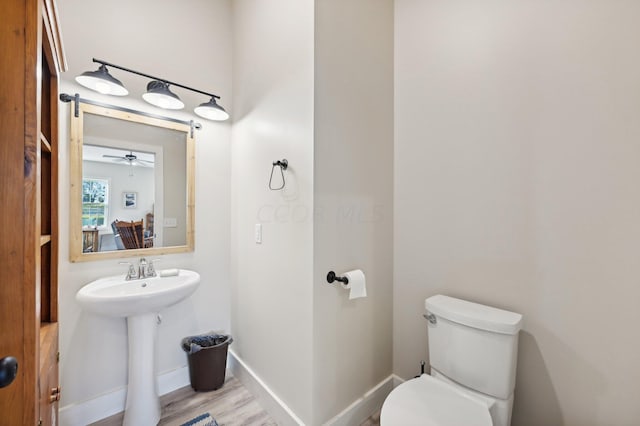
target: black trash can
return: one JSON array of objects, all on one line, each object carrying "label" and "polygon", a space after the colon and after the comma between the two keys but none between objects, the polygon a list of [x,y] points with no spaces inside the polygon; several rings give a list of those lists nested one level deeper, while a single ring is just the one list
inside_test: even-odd
[{"label": "black trash can", "polygon": [[230,335],[223,335],[213,333],[201,335],[186,337],[182,340],[181,346],[187,354],[191,386],[196,391],[209,391],[219,389],[224,384],[228,346],[233,340]]}]

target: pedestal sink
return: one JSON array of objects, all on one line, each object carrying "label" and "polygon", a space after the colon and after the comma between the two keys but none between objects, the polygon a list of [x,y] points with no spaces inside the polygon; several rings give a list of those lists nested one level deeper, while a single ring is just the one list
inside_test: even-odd
[{"label": "pedestal sink", "polygon": [[160,310],[177,303],[191,295],[199,285],[200,276],[197,272],[186,270],[179,270],[178,275],[163,277],[154,277],[127,281],[122,275],[99,279],[88,284],[81,288],[76,295],[76,299],[83,308],[90,312],[107,316],[127,318],[129,351],[127,400],[123,425],[156,425],[161,418],[161,409],[157,389],[155,370],[155,349],[158,314]]}]

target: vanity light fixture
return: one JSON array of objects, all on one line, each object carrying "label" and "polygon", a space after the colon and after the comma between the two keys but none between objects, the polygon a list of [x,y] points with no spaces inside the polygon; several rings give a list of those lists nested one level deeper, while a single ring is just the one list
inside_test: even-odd
[{"label": "vanity light fixture", "polygon": [[170,90],[170,86],[178,87],[211,97],[209,101],[201,104],[193,110],[196,114],[206,119],[216,121],[223,121],[229,119],[229,114],[217,102],[219,96],[164,79],[156,77],[100,60],[93,58],[93,62],[101,65],[97,71],[88,71],[76,77],[76,81],[83,86],[95,91],[105,94],[123,96],[127,95],[128,91],[121,82],[109,74],[107,67],[115,68],[151,79],[147,86],[147,92],[142,96],[145,101],[155,106],[165,109],[184,109],[184,104],[177,95]]},{"label": "vanity light fixture", "polygon": [[101,64],[98,70],[85,72],[74,79],[83,86],[103,94],[107,94],[119,96],[126,96],[129,92],[120,81],[109,74],[108,70],[104,64]]},{"label": "vanity light fixture", "polygon": [[184,104],[176,94],[170,91],[169,86],[166,82],[156,80],[150,81],[147,86],[147,92],[141,96],[145,101],[155,106],[165,109],[180,109],[184,108]]},{"label": "vanity light fixture", "polygon": [[229,114],[221,106],[217,104],[215,97],[211,97],[210,101],[201,104],[193,110],[198,115],[206,119],[217,121],[223,121],[229,119]]}]

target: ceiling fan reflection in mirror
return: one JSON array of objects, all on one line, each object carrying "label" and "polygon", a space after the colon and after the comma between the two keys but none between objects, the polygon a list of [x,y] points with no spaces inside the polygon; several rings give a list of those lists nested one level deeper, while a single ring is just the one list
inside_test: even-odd
[{"label": "ceiling fan reflection in mirror", "polygon": [[121,156],[103,154],[102,157],[105,158],[109,158],[114,159],[111,161],[118,162],[127,163],[131,166],[153,167],[154,161],[145,160],[140,158],[135,154],[131,150],[129,153]]},{"label": "ceiling fan reflection in mirror", "polygon": [[129,176],[133,176],[135,166],[147,169],[155,169],[156,154],[152,152],[144,151],[139,150],[135,151],[130,148],[100,145],[84,144],[82,148],[83,154],[83,162],[88,162],[107,163],[119,167],[123,166],[128,168]]},{"label": "ceiling fan reflection in mirror", "polygon": [[116,163],[121,163],[129,166],[129,177],[134,177],[134,167],[138,166],[143,167],[154,167],[154,161],[143,159],[138,157],[140,156],[149,155],[144,153],[140,153],[139,152],[137,156],[133,151],[129,151],[129,153],[122,153],[122,155],[103,154],[102,157],[110,160]]}]

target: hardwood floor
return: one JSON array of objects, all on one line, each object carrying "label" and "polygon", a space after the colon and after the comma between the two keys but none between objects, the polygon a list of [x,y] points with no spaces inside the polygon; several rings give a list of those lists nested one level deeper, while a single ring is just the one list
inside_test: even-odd
[{"label": "hardwood floor", "polygon": [[[196,392],[189,386],[177,390],[161,397],[162,415],[159,425],[166,426],[177,426],[201,414],[208,412],[215,418],[220,426],[241,426],[276,426],[277,424],[261,406],[258,402],[236,378],[227,374],[224,386],[220,389],[209,392]],[[123,412],[92,424],[92,426],[121,426],[123,419]]]},{"label": "hardwood floor", "polygon": [[[189,386],[177,390],[161,397],[162,415],[159,426],[178,426],[199,415],[208,412],[215,418],[220,426],[277,426],[277,424],[261,406],[255,397],[232,375],[227,374],[224,386],[219,390],[208,392],[196,392]],[[121,426],[123,419],[123,412],[92,424],[91,426]],[[379,426],[380,411],[378,411],[359,426]]]}]

